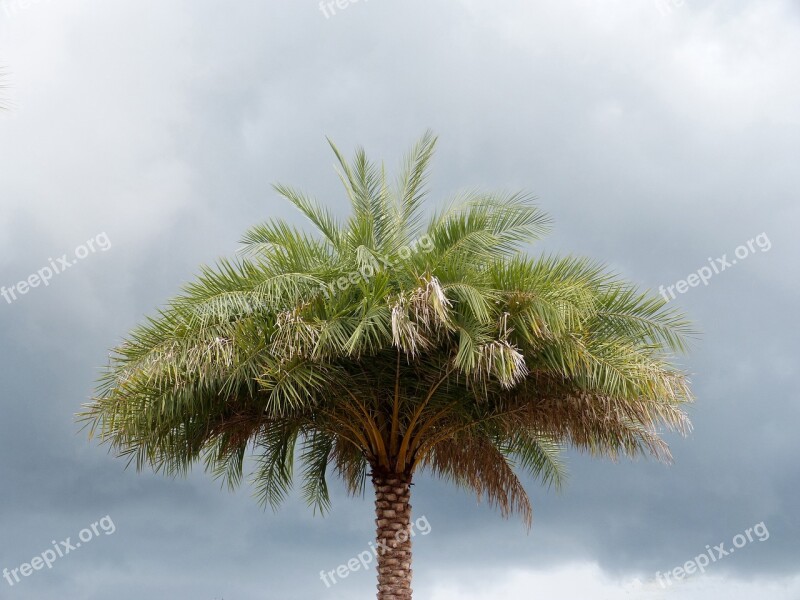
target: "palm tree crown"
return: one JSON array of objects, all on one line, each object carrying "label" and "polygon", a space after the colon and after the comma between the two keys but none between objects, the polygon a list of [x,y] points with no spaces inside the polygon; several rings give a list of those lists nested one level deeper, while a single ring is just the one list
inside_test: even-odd
[{"label": "palm tree crown", "polygon": [[277,192],[297,207],[315,227],[313,236],[278,219],[251,228],[243,238],[245,257],[207,268],[155,317],[136,329],[114,352],[96,397],[81,416],[118,453],[167,473],[183,473],[197,460],[234,487],[242,480],[246,455],[254,454],[253,482],[260,500],[273,506],[286,497],[298,459],[304,497],[322,510],[329,506],[327,474],[334,471],[353,495],[363,493],[367,476],[409,478],[423,470],[475,491],[506,514],[518,511],[529,524],[532,508],[518,476],[525,472],[556,486],[564,477],[557,452],[566,445],[604,456],[650,454],[667,461],[670,453],[661,435],[663,429],[687,431],[690,424],[681,406],[691,399],[685,375],[671,364],[671,353],[685,350],[689,327],[659,296],[643,293],[590,260],[571,257],[529,257],[523,248],[549,230],[549,220],[525,194],[465,193],[426,220],[423,215],[427,170],[436,139],[428,132],[409,154],[396,184],[359,149],[350,162],[331,143],[353,213],[342,223],[325,208],[294,188],[276,185]]}]

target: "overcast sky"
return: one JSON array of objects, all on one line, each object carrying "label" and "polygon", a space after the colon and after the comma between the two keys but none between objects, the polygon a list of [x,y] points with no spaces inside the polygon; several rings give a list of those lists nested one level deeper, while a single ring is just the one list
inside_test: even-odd
[{"label": "overcast sky", "polygon": [[[12,109],[0,114],[0,283],[8,289],[67,254],[77,264],[10,301],[0,296],[0,532],[0,569],[15,569],[108,515],[92,540],[12,585],[0,578],[0,597],[11,599],[331,600],[373,597],[374,573],[356,572],[328,590],[318,576],[362,552],[374,535],[371,498],[349,500],[337,486],[331,514],[320,519],[295,497],[276,513],[260,510],[247,487],[231,494],[199,470],[185,481],[137,473],[78,433],[72,416],[89,397],[109,348],[190,280],[200,264],[235,254],[242,230],[271,216],[303,223],[269,188],[278,181],[300,186],[343,215],[346,208],[325,135],[350,152],[359,144],[391,166],[427,127],[441,136],[433,172],[431,204],[467,187],[530,190],[555,220],[554,234],[533,250],[589,255],[652,290],[672,286],[720,258],[732,264],[695,287],[673,287],[676,299],[703,333],[682,363],[691,372],[697,399],[690,438],[671,440],[676,461],[670,468],[647,461],[608,463],[569,453],[570,482],[560,494],[529,484],[536,514],[532,531],[438,481],[418,480],[413,510],[432,525],[429,535],[415,537],[414,589],[418,599],[743,599],[797,600],[800,596],[798,332],[800,184],[800,9],[794,0],[523,1],[364,0],[322,12],[316,0],[223,2],[206,0],[0,0],[0,61],[8,88],[0,92]],[[691,577],[664,589],[654,579],[719,544],[732,549],[734,537],[759,524],[765,532]]]}]

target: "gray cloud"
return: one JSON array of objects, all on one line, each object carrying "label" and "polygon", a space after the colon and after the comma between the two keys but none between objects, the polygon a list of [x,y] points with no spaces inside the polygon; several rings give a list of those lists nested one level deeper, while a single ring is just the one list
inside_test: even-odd
[{"label": "gray cloud", "polygon": [[[301,222],[269,189],[276,180],[303,187],[342,214],[347,210],[324,138],[327,134],[348,150],[359,143],[391,165],[427,126],[442,136],[432,184],[434,202],[466,187],[528,188],[557,220],[554,234],[532,250],[590,254],[651,289],[673,283],[764,231],[774,245],[676,299],[704,331],[686,362],[695,382],[694,434],[673,442],[676,464],[670,468],[646,462],[609,464],[570,454],[571,482],[560,495],[531,485],[537,515],[531,535],[461,492],[423,478],[416,485],[415,511],[428,517],[434,530],[416,544],[415,589],[424,597],[448,576],[597,563],[610,578],[664,571],[764,520],[772,536],[716,566],[715,577],[773,582],[797,573],[799,526],[793,511],[800,488],[797,463],[798,355],[793,314],[799,291],[796,277],[800,136],[798,7],[789,1],[721,2],[690,0],[665,12],[654,2],[565,2],[545,7],[515,0],[444,2],[373,0],[352,5],[327,20],[313,0],[292,3],[140,2],[36,2],[9,15],[0,5],[0,61],[9,73],[11,112],[0,115],[0,285],[12,285],[98,233],[106,231],[114,244],[10,305],[0,299],[2,399],[0,481],[3,492],[1,567],[14,567],[108,513],[118,530],[4,592],[10,598],[142,598],[345,598],[372,593],[372,576],[361,572],[327,591],[317,576],[360,552],[373,534],[370,500],[351,501],[338,490],[330,518],[320,520],[295,501],[276,514],[260,511],[245,488],[231,495],[199,472],[182,482],[134,472],[78,436],[71,416],[89,396],[108,347],[185,283],[201,264],[235,252],[243,229],[273,215]],[[694,598],[676,588],[674,598]]]}]

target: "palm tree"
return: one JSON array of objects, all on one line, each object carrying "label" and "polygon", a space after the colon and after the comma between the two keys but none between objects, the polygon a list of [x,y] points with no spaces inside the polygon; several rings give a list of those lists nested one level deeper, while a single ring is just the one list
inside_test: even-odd
[{"label": "palm tree", "polygon": [[[671,354],[685,349],[689,329],[682,315],[665,308],[662,297],[643,293],[591,261],[582,258],[528,257],[521,249],[547,231],[550,221],[525,194],[465,193],[423,223],[426,177],[436,139],[428,132],[408,155],[396,185],[360,149],[349,163],[331,142],[353,213],[344,224],[305,194],[280,184],[275,189],[313,223],[315,236],[277,219],[253,227],[243,237],[245,256],[207,268],[156,316],[133,331],[113,353],[96,395],[80,417],[117,453],[143,467],[180,475],[201,458],[209,471],[235,487],[249,471],[259,500],[274,507],[286,497],[298,461],[304,499],[323,511],[329,507],[328,472],[336,473],[351,494],[363,494],[369,475],[376,499],[378,600],[411,598],[410,493],[413,475],[424,471],[470,489],[507,515],[518,512],[530,526],[532,507],[519,477],[524,473],[556,486],[564,479],[557,452],[566,446],[608,457],[648,454],[667,461],[670,456],[662,430],[685,432],[691,426],[681,406],[692,399],[685,375],[671,364]],[[252,456],[252,469],[243,465]]]}]

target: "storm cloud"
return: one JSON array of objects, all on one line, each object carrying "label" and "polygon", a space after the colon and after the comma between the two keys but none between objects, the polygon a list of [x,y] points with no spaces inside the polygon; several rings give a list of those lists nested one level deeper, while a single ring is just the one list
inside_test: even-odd
[{"label": "storm cloud", "polygon": [[[334,10],[313,0],[286,2],[0,0],[0,62],[8,87],[0,92],[10,109],[0,115],[0,285],[10,288],[104,233],[110,247],[87,254],[55,277],[0,303],[0,491],[0,568],[15,568],[108,515],[117,528],[11,585],[0,579],[4,597],[21,600],[170,598],[176,600],[335,599],[371,596],[374,577],[361,570],[328,590],[318,576],[357,555],[374,536],[370,498],[351,500],[336,486],[331,515],[320,519],[294,497],[277,513],[260,510],[246,485],[232,494],[199,470],[183,481],[134,471],[79,433],[73,415],[90,396],[109,347],[181,288],[203,264],[235,253],[244,228],[273,216],[304,223],[270,188],[277,181],[307,190],[342,216],[347,210],[325,135],[349,152],[358,144],[393,168],[406,148],[428,127],[441,136],[431,180],[431,207],[466,188],[531,191],[555,221],[554,233],[530,250],[592,256],[653,291],[672,285],[763,233],[771,243],[674,298],[702,332],[681,364],[691,373],[697,400],[690,410],[695,429],[687,439],[670,439],[676,463],[670,467],[645,461],[608,463],[568,452],[569,483],[560,494],[529,482],[536,515],[531,533],[447,484],[422,478],[415,487],[414,511],[432,524],[430,534],[415,540],[415,590],[420,598],[531,598],[620,598],[800,598],[800,530],[796,498],[800,495],[797,325],[800,205],[800,8],[790,0],[591,2],[364,0]],[[663,590],[654,579],[763,521],[770,539],[748,543],[707,570]]]}]

